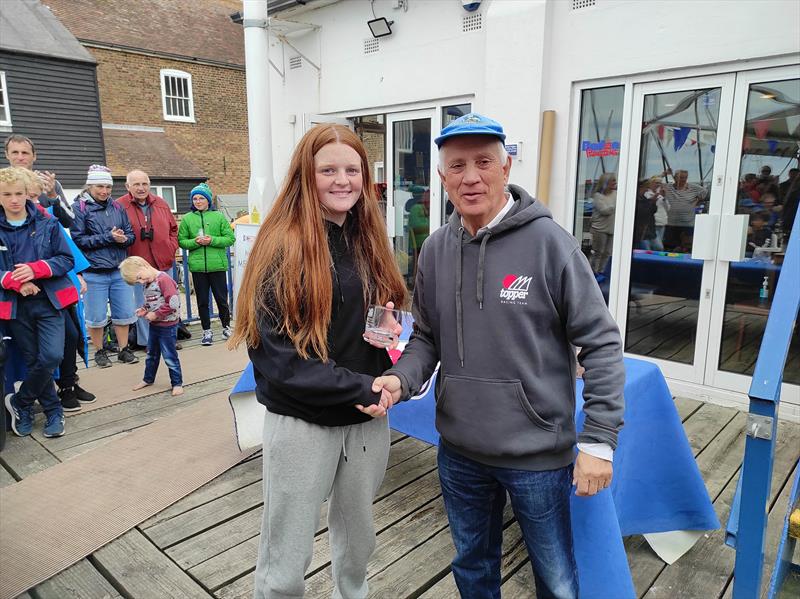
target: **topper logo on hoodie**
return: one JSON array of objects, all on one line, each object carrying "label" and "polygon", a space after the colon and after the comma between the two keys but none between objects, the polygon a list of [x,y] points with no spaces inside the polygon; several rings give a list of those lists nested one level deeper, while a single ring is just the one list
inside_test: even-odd
[{"label": "topper logo on hoodie", "polygon": [[527,304],[527,297],[532,276],[527,276],[508,274],[503,279],[500,294],[501,303],[523,303],[516,300],[524,300]]}]

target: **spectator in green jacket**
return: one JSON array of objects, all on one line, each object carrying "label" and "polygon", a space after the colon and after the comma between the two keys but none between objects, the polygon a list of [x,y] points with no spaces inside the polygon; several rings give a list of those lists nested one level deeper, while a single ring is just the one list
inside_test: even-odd
[{"label": "spectator in green jacket", "polygon": [[206,183],[202,183],[191,190],[189,195],[192,205],[191,211],[181,218],[178,234],[179,247],[189,250],[188,266],[192,276],[203,332],[202,345],[210,346],[214,340],[210,324],[209,288],[213,294],[223,328],[223,337],[228,340],[232,333],[230,325],[231,318],[227,297],[227,280],[226,275],[229,265],[225,249],[233,244],[235,240],[233,230],[224,215],[216,211],[212,203],[212,191]]}]

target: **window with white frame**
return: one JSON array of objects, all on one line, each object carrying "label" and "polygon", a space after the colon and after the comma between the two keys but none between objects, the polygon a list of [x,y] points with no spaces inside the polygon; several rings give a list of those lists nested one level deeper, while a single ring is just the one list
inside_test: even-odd
[{"label": "window with white frame", "polygon": [[159,196],[164,199],[166,203],[170,206],[172,212],[177,212],[176,197],[175,186],[151,186],[150,190],[152,194]]},{"label": "window with white frame", "polygon": [[11,126],[11,122],[10,109],[9,105],[6,80],[4,71],[0,71],[0,126]]},{"label": "window with white frame", "polygon": [[195,122],[193,106],[192,79],[190,74],[179,70],[161,69],[161,86],[162,96],[163,118],[168,121]]}]

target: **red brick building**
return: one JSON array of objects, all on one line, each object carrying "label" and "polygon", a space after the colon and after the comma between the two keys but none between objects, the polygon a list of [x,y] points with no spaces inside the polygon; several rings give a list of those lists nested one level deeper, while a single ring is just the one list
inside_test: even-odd
[{"label": "red brick building", "polygon": [[246,194],[249,177],[249,169],[243,28],[231,21],[229,15],[242,8],[238,0],[45,0],[51,11],[78,39],[97,61],[97,74],[107,162],[115,178],[115,197],[124,193],[124,176],[130,169],[141,168],[149,174],[156,193],[173,202],[173,208],[181,214],[189,208],[188,191],[200,181],[207,180],[216,194]]}]

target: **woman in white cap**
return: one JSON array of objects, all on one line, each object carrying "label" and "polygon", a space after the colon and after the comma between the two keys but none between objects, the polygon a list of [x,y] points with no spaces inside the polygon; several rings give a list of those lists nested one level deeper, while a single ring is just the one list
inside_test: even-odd
[{"label": "woman in white cap", "polygon": [[[70,228],[73,240],[89,261],[91,266],[83,272],[87,287],[85,298],[85,320],[95,351],[95,361],[99,367],[106,368],[112,365],[107,352],[103,347],[104,328],[108,321],[108,304],[111,309],[111,319],[118,340],[128,340],[128,326],[137,321],[132,288],[124,282],[118,267],[127,256],[126,248],[134,242],[134,235],[124,208],[111,198],[113,182],[110,170],[106,166],[92,165],[89,169],[84,189],[74,202],[75,220]],[[120,350],[117,358],[119,362],[130,364],[139,362],[127,345]]]}]

